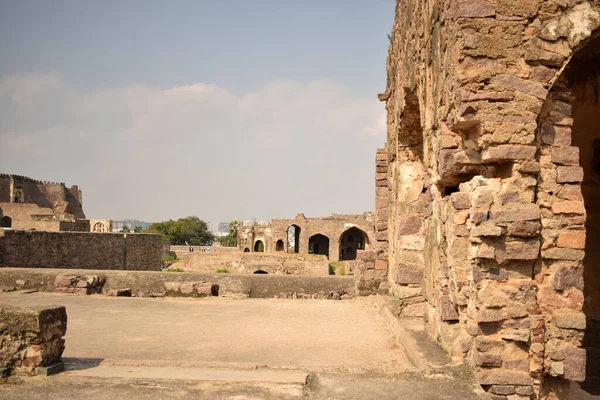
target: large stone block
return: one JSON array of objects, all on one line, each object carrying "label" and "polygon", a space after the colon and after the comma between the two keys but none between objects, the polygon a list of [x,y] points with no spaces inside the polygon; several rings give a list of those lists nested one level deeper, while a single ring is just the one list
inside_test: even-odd
[{"label": "large stone block", "polygon": [[551,282],[553,287],[557,290],[565,290],[573,287],[580,290],[583,290],[584,281],[583,280],[583,268],[577,268],[562,266],[557,269],[553,274]]},{"label": "large stone block", "polygon": [[480,384],[485,385],[530,385],[534,382],[527,372],[522,372],[498,368],[497,369],[485,370],[481,371],[476,375]]},{"label": "large stone block", "polygon": [[402,284],[421,284],[423,281],[423,277],[424,271],[421,269],[413,268],[402,265],[399,265],[397,272],[397,283]]},{"label": "large stone block", "polygon": [[559,328],[570,329],[584,330],[586,326],[586,318],[584,312],[578,312],[557,310],[553,312],[554,320],[555,323]]},{"label": "large stone block", "polygon": [[575,249],[585,249],[586,239],[586,231],[564,231],[560,233],[557,242],[557,247],[563,247]]},{"label": "large stone block", "polygon": [[540,210],[537,204],[526,203],[528,204],[509,204],[498,209],[491,211],[491,217],[492,221],[499,223],[521,221],[536,220],[540,219]]},{"label": "large stone block", "polygon": [[580,215],[585,213],[584,205],[582,201],[560,201],[552,203],[552,212],[555,214],[576,214]]},{"label": "large stone block", "polygon": [[555,147],[551,148],[551,161],[556,164],[564,165],[577,166],[579,165],[579,148],[575,146],[571,146],[567,147]]},{"label": "large stone block", "polygon": [[579,382],[583,382],[586,377],[586,350],[579,348],[568,346],[565,350],[565,359],[563,362],[565,367],[564,372],[564,378],[568,380]]},{"label": "large stone block", "polygon": [[566,166],[558,166],[557,169],[557,183],[569,183],[582,182],[584,175],[582,167]]},{"label": "large stone block", "polygon": [[482,160],[488,162],[514,160],[533,160],[535,156],[536,150],[536,146],[518,145],[512,145],[508,144],[506,145],[501,145],[490,147],[483,152]]},{"label": "large stone block", "polygon": [[508,232],[510,236],[517,237],[528,238],[537,236],[539,233],[541,228],[541,224],[537,221],[514,221],[509,227]]}]

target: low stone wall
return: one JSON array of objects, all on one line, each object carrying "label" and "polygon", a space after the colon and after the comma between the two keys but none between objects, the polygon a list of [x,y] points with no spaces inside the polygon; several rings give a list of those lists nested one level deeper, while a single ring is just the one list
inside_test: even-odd
[{"label": "low stone wall", "polygon": [[258,298],[312,298],[345,299],[354,297],[354,276],[313,276],[233,274],[170,272],[124,271],[106,271],[43,269],[4,268],[0,274],[0,290],[31,289],[46,292],[62,292],[82,294],[100,293],[141,297],[161,297],[166,296],[199,297],[211,295]]},{"label": "low stone wall", "polygon": [[66,333],[67,325],[67,316],[65,306],[54,306],[35,308],[17,308],[3,305],[0,309],[0,369],[5,374],[23,374],[34,375],[38,373],[44,374],[43,368],[59,362],[66,346],[63,337]]},{"label": "low stone wall", "polygon": [[[193,253],[236,253],[240,250],[236,247],[198,246],[170,245],[170,252],[174,254],[177,258],[182,259]],[[189,250],[192,249],[192,251]]]},{"label": "low stone wall", "polygon": [[269,254],[247,253],[240,252],[236,253],[220,253],[216,252],[208,253],[198,253],[194,252],[187,256],[182,262],[178,263],[175,267],[181,267],[187,272],[198,272],[213,273],[220,269],[225,269],[231,273],[250,274],[260,270],[272,274],[318,275],[329,275],[329,263],[325,256],[313,255],[289,254]]},{"label": "low stone wall", "polygon": [[5,231],[4,240],[0,242],[1,248],[0,253],[0,265],[7,267],[38,268],[65,268],[113,270],[160,270],[161,265],[162,243],[160,235],[150,234],[94,233],[86,232],[53,232],[31,231],[12,231]]}]

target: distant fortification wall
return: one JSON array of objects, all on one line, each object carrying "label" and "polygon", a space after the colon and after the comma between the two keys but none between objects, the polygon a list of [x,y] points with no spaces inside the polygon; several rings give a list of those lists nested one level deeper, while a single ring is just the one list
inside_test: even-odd
[{"label": "distant fortification wall", "polygon": [[36,204],[41,207],[53,209],[58,213],[65,214],[72,214],[78,219],[84,219],[86,218],[82,208],[82,193],[76,185],[67,188],[64,183],[41,181],[18,175],[0,174],[0,203],[25,203]]},{"label": "distant fortification wall", "polygon": [[7,267],[38,268],[67,268],[107,270],[160,270],[162,249],[161,235],[149,234],[135,234],[72,232],[11,231],[6,231],[4,238],[0,243],[2,247],[0,265]]}]

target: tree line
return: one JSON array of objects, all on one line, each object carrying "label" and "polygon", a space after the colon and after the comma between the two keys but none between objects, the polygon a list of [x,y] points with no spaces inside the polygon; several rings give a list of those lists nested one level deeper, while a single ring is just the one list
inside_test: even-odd
[{"label": "tree line", "polygon": [[[228,235],[216,238],[209,230],[207,223],[195,216],[190,216],[184,218],[152,223],[148,228],[144,229],[139,226],[134,227],[133,233],[154,233],[161,234],[164,240],[169,242],[173,245],[211,246],[217,240],[222,246],[231,247],[237,246],[237,230],[240,222],[234,220],[229,223]],[[128,226],[124,225],[120,232],[127,233],[132,232]]]}]

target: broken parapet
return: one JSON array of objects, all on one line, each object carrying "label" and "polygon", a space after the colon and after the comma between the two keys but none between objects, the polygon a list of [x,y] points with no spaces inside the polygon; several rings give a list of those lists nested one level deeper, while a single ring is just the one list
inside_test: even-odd
[{"label": "broken parapet", "polygon": [[0,309],[0,371],[5,375],[11,374],[42,375],[48,375],[50,371],[62,370],[62,364],[61,357],[65,348],[65,342],[63,338],[66,333],[67,325],[67,314],[64,306],[51,306],[27,308],[12,307],[3,305]]}]

